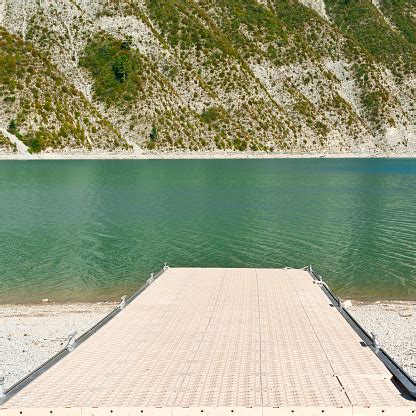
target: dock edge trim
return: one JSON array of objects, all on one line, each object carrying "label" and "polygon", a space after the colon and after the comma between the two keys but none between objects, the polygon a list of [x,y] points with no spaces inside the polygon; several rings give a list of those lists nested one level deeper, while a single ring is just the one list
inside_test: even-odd
[{"label": "dock edge trim", "polygon": [[66,346],[53,356],[13,385],[4,391],[3,395],[0,394],[0,405],[3,404],[38,377],[57,363],[80,345],[117,315],[146,289],[169,268],[166,264],[160,271],[151,274],[149,279],[147,279],[144,285],[143,285],[127,299],[122,300],[120,304],[92,327],[75,339],[72,348],[70,349]]},{"label": "dock edge trim", "polygon": [[416,400],[416,382],[383,348],[377,348],[374,344],[374,339],[343,306],[339,298],[333,294],[328,285],[324,281],[321,276],[314,271],[311,266],[306,266],[303,270],[308,271],[315,283],[317,283],[331,302],[362,340],[382,362],[392,374],[399,385],[407,392],[411,399]]}]

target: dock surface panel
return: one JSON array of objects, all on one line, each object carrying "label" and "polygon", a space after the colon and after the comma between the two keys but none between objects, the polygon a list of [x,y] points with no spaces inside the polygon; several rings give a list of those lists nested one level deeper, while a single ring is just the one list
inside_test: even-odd
[{"label": "dock surface panel", "polygon": [[[4,403],[0,409],[51,409],[60,408],[85,409],[82,415],[116,414],[117,408],[144,409],[159,408],[159,415],[164,408],[217,409],[249,408],[262,414],[273,407],[273,414],[322,414],[350,415],[355,414],[409,414],[416,409],[415,402],[403,397],[392,381],[392,375],[370,349],[364,345],[351,327],[331,303],[307,271],[288,269],[224,269],[172,268],[167,270],[115,317],[74,350]],[[360,413],[362,409],[378,409],[380,413]],[[306,413],[298,412],[305,408],[310,410]],[[395,413],[385,411],[396,407]]]}]

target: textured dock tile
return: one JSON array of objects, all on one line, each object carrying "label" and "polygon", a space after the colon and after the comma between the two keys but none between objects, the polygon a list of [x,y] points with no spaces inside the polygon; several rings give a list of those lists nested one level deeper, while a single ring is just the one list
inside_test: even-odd
[{"label": "textured dock tile", "polygon": [[352,415],[355,408],[397,406],[409,410],[414,403],[404,399],[390,380],[390,374],[369,348],[362,347],[359,338],[306,271],[296,270],[256,269],[200,269],[176,268],[165,272],[118,315],[81,345],[5,403],[4,408],[52,408],[59,407],[84,408],[83,416],[129,414],[144,416],[192,416],[196,414],[214,416],[266,416],[291,414],[300,415],[307,414]]},{"label": "textured dock tile", "polygon": [[414,416],[416,413],[416,408],[395,406],[391,406],[377,407],[357,407],[353,408],[353,416]]},{"label": "textured dock tile", "polygon": [[[348,393],[348,396],[353,406],[366,407],[398,407],[403,405],[403,398],[395,387],[390,378],[376,378],[369,376],[359,376],[355,375],[351,376],[343,375],[338,378]],[[416,403],[409,402],[409,407],[416,408]]]}]

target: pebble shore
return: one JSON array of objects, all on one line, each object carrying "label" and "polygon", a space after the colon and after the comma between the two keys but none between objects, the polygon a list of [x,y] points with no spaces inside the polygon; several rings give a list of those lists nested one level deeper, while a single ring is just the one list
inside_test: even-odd
[{"label": "pebble shore", "polygon": [[[115,307],[116,303],[64,304],[53,304],[48,303],[37,305],[0,305],[0,374],[4,375],[6,387],[12,385],[60,350],[66,345],[69,334],[75,331],[81,334],[91,327]],[[416,380],[416,302],[370,303],[353,302],[347,308],[367,331],[376,333],[382,346],[412,377]]]},{"label": "pebble shore", "polygon": [[66,346],[68,339],[68,335],[76,331],[80,335],[109,313],[117,305],[113,303],[97,303],[83,304],[75,303],[73,304],[45,304],[23,305],[0,305],[0,375],[5,376],[5,386],[9,387],[40,365]]},{"label": "pebble shore", "polygon": [[416,381],[416,301],[414,302],[383,302],[367,303],[355,302],[347,309],[361,325],[365,328],[368,333],[374,332],[376,335],[383,349],[394,358],[397,363]]}]

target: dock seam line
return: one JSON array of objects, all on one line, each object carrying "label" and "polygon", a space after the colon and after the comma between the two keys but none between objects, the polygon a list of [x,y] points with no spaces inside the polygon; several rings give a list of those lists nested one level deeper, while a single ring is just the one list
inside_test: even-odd
[{"label": "dock seam line", "polygon": [[334,375],[340,384],[351,406],[353,406],[353,404],[345,388],[342,384],[340,379],[338,377],[329,359],[329,358],[324,349],[321,341],[319,338],[310,318],[304,306],[304,305],[299,296],[297,289],[292,280],[288,274],[286,270],[285,269],[285,273],[290,282],[290,283],[294,289],[294,291],[308,320],[315,336],[318,341],[321,348]]},{"label": "dock seam line", "polygon": [[[200,349],[203,341],[208,330],[208,328],[211,322],[213,315],[218,303],[219,297],[221,293],[225,278],[226,272],[226,270],[224,270],[223,274],[216,298],[215,299],[214,305],[206,326],[200,341],[198,349],[195,350],[193,357],[195,358],[195,357],[197,353]],[[174,400],[174,402],[176,402],[179,392],[178,392]],[[182,384],[178,387],[182,387]]]},{"label": "dock seam line", "polygon": [[259,351],[260,358],[259,362],[260,368],[260,381],[261,395],[261,399],[262,409],[264,405],[263,388],[263,379],[262,358],[262,333],[261,329],[260,308],[260,300],[259,289],[258,278],[257,269],[253,269],[255,270],[256,281],[257,293],[257,301],[259,313],[258,318],[259,331],[260,343],[260,353]]},{"label": "dock seam line", "polygon": [[342,306],[340,301],[332,292],[329,287],[315,271],[314,272],[311,265],[306,268],[302,269],[307,271],[315,282],[319,281],[323,283],[320,287],[324,294],[347,322],[354,331],[360,338],[373,352],[377,357],[390,372],[397,381],[401,388],[397,387],[403,395],[402,387],[409,396],[408,399],[414,401],[416,398],[416,382],[382,347],[376,352],[374,345],[374,340],[349,312]]}]

